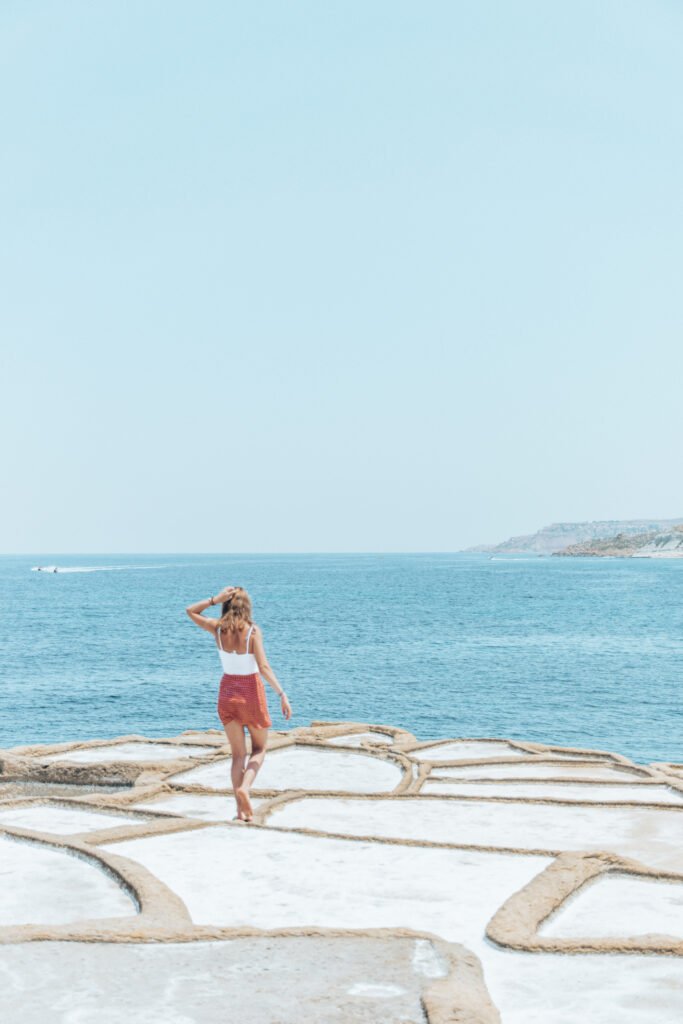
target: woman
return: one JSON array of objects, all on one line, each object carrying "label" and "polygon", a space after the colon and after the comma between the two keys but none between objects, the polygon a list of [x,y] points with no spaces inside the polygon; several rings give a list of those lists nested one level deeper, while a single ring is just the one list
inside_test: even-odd
[{"label": "woman", "polygon": [[[193,622],[214,635],[224,672],[220,682],[217,710],[225,730],[232,754],[231,776],[237,807],[236,820],[251,822],[253,814],[249,793],[257,773],[264,761],[267,745],[268,729],[271,725],[265,692],[259,672],[280,695],[282,715],[288,720],[291,716],[291,706],[266,657],[260,628],[252,622],[251,600],[242,587],[227,587],[217,595],[188,606],[186,610]],[[218,620],[204,617],[205,609],[222,602],[221,616]],[[248,763],[244,729],[249,731],[251,739],[251,754]]]}]

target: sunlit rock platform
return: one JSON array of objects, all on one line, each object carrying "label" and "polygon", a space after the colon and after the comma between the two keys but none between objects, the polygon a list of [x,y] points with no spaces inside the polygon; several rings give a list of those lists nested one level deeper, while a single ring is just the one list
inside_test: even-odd
[{"label": "sunlit rock platform", "polygon": [[254,791],[255,820],[250,826],[233,820],[229,751],[218,729],[159,739],[138,736],[0,750],[0,1019],[25,1024],[98,1020],[210,1024],[234,1017],[244,1024],[363,1022],[450,1024],[679,1024],[683,1019],[683,766],[669,763],[638,765],[618,754],[496,739],[447,738],[423,743],[402,729],[364,723],[316,722],[309,727],[271,733],[270,749]]}]

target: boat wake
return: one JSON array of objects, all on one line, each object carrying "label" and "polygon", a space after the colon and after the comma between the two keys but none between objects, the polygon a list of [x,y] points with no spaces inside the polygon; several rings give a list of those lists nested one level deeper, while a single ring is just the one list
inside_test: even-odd
[{"label": "boat wake", "polygon": [[158,569],[169,567],[165,565],[142,566],[136,565],[106,566],[38,566],[32,567],[31,571],[49,574],[57,573],[62,574],[85,573],[113,571],[149,570]]}]

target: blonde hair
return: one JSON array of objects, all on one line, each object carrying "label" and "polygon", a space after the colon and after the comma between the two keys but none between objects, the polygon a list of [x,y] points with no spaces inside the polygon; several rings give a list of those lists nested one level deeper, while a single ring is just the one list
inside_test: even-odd
[{"label": "blonde hair", "polygon": [[250,598],[245,588],[237,587],[231,597],[222,604],[218,627],[220,631],[239,632],[245,626],[252,625],[252,607]]}]

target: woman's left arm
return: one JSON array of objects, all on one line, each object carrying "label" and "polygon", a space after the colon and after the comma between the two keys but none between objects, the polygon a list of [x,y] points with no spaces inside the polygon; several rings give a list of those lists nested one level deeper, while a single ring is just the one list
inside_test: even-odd
[{"label": "woman's left arm", "polygon": [[217,625],[217,620],[205,617],[203,613],[210,607],[229,599],[235,589],[234,587],[227,587],[217,595],[192,604],[186,608],[186,612],[193,622],[201,628],[211,632],[215,633]]},{"label": "woman's left arm", "polygon": [[281,701],[281,708],[284,718],[288,720],[291,716],[292,712],[291,706],[287,697],[268,661],[264,648],[262,634],[260,628],[254,624],[253,637],[254,635],[254,653],[260,673],[276,691]]}]

